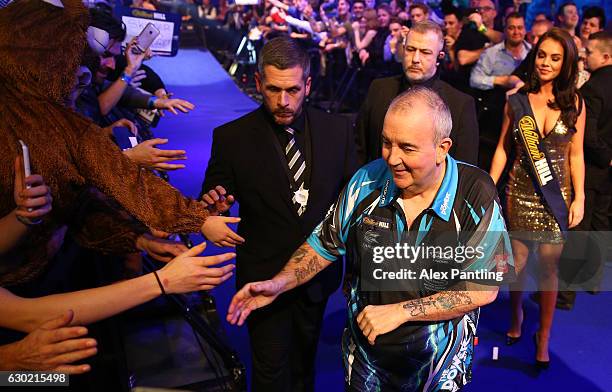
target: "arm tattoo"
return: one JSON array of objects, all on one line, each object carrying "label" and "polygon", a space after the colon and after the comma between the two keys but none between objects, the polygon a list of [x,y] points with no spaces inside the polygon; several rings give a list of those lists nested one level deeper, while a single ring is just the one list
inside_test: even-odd
[{"label": "arm tattoo", "polygon": [[303,259],[307,256],[308,252],[308,245],[304,244],[297,249],[292,256],[290,260],[297,264],[301,263]]},{"label": "arm tattoo", "polygon": [[296,268],[294,272],[298,285],[311,276],[314,275],[323,269],[323,265],[316,254],[315,256],[311,257],[306,266]]},{"label": "arm tattoo", "polygon": [[410,312],[410,315],[414,317],[421,316],[427,316],[427,310],[432,307],[436,309],[445,310],[451,310],[464,305],[472,305],[472,300],[467,292],[463,291],[446,291],[438,293],[435,299],[423,299],[421,298],[409,301],[403,305],[403,308]]},{"label": "arm tattoo", "polygon": [[427,315],[425,307],[431,305],[435,305],[435,301],[431,300],[416,299],[408,302],[403,305],[403,308],[410,312],[410,315],[414,317],[423,316]]}]

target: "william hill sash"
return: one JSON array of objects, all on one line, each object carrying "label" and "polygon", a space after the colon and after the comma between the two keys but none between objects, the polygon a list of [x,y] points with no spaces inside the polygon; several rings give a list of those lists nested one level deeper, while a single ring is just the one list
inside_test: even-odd
[{"label": "william hill sash", "polygon": [[568,231],[568,209],[562,194],[560,186],[555,174],[546,150],[541,143],[541,137],[527,95],[520,93],[509,96],[508,101],[513,111],[515,118],[515,128],[519,135],[519,139],[522,143],[527,153],[529,159],[531,171],[535,188],[540,193],[553,214],[562,232]]}]

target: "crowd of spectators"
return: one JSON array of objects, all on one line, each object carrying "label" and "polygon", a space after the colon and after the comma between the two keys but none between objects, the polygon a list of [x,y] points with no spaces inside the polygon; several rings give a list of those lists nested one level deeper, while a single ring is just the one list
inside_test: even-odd
[{"label": "crowd of spectators", "polygon": [[[259,47],[267,40],[279,34],[287,34],[303,42],[311,52],[314,81],[312,100],[335,100],[344,92],[348,97],[343,108],[355,112],[366,94],[368,86],[373,79],[402,73],[401,54],[405,36],[413,23],[430,20],[440,25],[444,32],[444,55],[440,59],[439,77],[454,87],[471,95],[480,102],[483,98],[481,91],[499,87],[507,90],[515,86],[516,78],[505,78],[485,87],[471,73],[485,49],[510,39],[514,42],[524,42],[527,49],[537,41],[538,37],[555,25],[570,32],[579,48],[584,47],[589,34],[605,29],[606,23],[604,9],[594,6],[582,10],[582,21],[577,6],[571,2],[562,3],[555,14],[537,13],[529,27],[526,23],[526,5],[509,1],[473,0],[462,2],[443,1],[432,8],[426,2],[398,0],[385,1],[341,0],[318,1],[314,0],[264,0],[255,5],[229,4],[223,0],[213,6],[212,0],[160,1],[156,4],[160,9],[183,13],[183,19],[210,27],[208,45],[212,48],[235,50],[241,38],[247,36]],[[508,17],[521,26],[512,26],[512,38],[507,25]],[[589,77],[582,71],[579,86]],[[347,82],[352,73],[357,73],[351,84]],[[478,106],[479,114],[485,108]]]},{"label": "crowd of spectators", "polygon": [[[185,166],[173,162],[186,159],[184,150],[165,150],[157,147],[168,140],[153,138],[151,129],[164,113],[187,113],[195,107],[190,102],[171,96],[161,79],[153,70],[141,63],[152,54],[135,50],[136,39],[129,39],[125,48],[120,48],[126,36],[125,26],[103,4],[87,10],[81,0],[41,1],[18,0],[2,6],[0,40],[0,77],[3,87],[0,94],[5,102],[20,102],[15,105],[5,105],[1,113],[0,145],[3,158],[0,192],[0,280],[2,303],[0,314],[0,370],[46,370],[77,374],[92,371],[89,360],[97,353],[101,327],[92,332],[83,326],[105,319],[165,294],[178,294],[209,290],[233,276],[233,264],[218,266],[234,258],[234,253],[201,257],[205,242],[190,249],[168,233],[202,232],[206,238],[215,241],[223,231],[214,228],[221,221],[229,222],[234,219],[217,215],[229,207],[221,202],[211,206],[186,197],[168,183],[165,173]],[[82,391],[94,386],[100,390],[119,390],[124,380],[103,376],[109,367],[101,365],[95,379],[71,379],[71,389]],[[142,253],[166,265],[154,272],[143,273]]]},{"label": "crowd of spectators", "polygon": [[[0,172],[0,226],[4,235],[0,243],[0,296],[4,304],[0,312],[0,345],[0,369],[38,369],[80,373],[90,371],[89,365],[71,365],[95,354],[96,340],[85,337],[87,330],[79,326],[103,319],[164,294],[210,289],[231,277],[233,266],[216,266],[234,257],[232,253],[214,257],[199,257],[204,245],[189,250],[167,233],[201,232],[215,244],[232,247],[244,241],[225,226],[238,220],[218,215],[226,211],[229,203],[203,203],[185,198],[163,180],[167,171],[182,169],[186,151],[158,148],[168,140],[154,138],[151,130],[165,113],[189,113],[195,106],[186,100],[173,97],[155,71],[144,64],[152,53],[133,51],[134,39],[121,48],[126,36],[125,26],[109,12],[108,1],[86,11],[81,0],[61,0],[73,19],[66,22],[56,9],[58,2],[29,10],[31,0],[16,0],[5,9],[0,19],[12,28],[0,33],[0,78],[5,86],[0,99],[22,103],[16,107],[5,105],[0,109],[3,131],[0,135],[0,155],[5,161]],[[210,27],[208,44],[221,46],[219,35],[232,34],[223,48],[234,50],[242,36],[260,43],[279,35],[288,35],[307,46],[313,66],[312,101],[347,98],[344,106],[356,113],[357,146],[363,164],[380,155],[380,134],[387,103],[409,86],[420,84],[433,88],[449,106],[453,121],[451,154],[488,171],[499,137],[506,96],[525,85],[527,64],[535,55],[531,50],[543,34],[556,26],[570,34],[579,53],[577,89],[590,79],[587,58],[594,53],[609,55],[610,36],[595,36],[602,46],[589,43],[589,38],[606,27],[605,11],[594,6],[581,11],[571,2],[562,4],[554,15],[538,14],[529,28],[525,22],[524,7],[485,0],[471,0],[461,9],[446,1],[435,8],[407,0],[265,0],[256,5],[230,4],[226,1],[132,0],[131,7],[180,13],[184,21]],[[55,266],[82,256],[70,250],[76,247],[94,250],[139,265],[138,251],[167,263],[158,273],[145,275],[108,287],[79,292],[80,285],[67,285],[60,290],[47,280]],[[24,178],[22,157],[14,158],[18,140],[24,140],[33,152],[33,166],[41,171]],[[30,33],[31,45],[17,49],[11,35]],[[45,22],[32,33],[29,21],[43,13]],[[587,128],[597,121],[587,103]],[[58,33],[57,42],[48,43],[43,38]],[[17,339],[7,329],[24,332]],[[32,54],[25,61],[19,50]],[[45,54],[51,50],[63,61]]]}]

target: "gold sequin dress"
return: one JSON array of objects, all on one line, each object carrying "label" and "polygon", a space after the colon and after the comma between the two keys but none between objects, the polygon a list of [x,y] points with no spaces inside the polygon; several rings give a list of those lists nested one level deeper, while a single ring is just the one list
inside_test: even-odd
[{"label": "gold sequin dress", "polygon": [[[527,240],[543,243],[563,243],[564,239],[559,226],[542,196],[535,189],[528,156],[520,139],[516,126],[512,134],[516,156],[511,169],[506,189],[506,218],[511,237],[516,239]],[[541,143],[546,150],[562,192],[565,201],[568,208],[572,198],[572,192],[569,159],[570,142],[575,130],[568,128],[559,118],[553,128],[544,138]]]}]

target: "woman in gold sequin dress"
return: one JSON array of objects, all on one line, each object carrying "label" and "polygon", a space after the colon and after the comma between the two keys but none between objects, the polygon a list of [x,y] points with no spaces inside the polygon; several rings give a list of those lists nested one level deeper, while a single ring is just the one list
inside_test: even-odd
[{"label": "woman in gold sequin dress", "polygon": [[[558,288],[558,266],[564,240],[562,231],[548,204],[534,184],[535,180],[528,155],[518,133],[517,119],[510,105],[506,104],[500,139],[492,163],[490,175],[497,184],[513,150],[514,156],[505,193],[506,199],[505,212],[510,233],[516,270],[520,273],[518,279],[510,288],[512,315],[510,328],[507,333],[507,344],[515,344],[520,337],[523,318],[522,293],[525,275],[522,271],[531,249],[535,247],[538,257],[538,286],[540,302],[540,326],[534,338],[536,346],[536,367],[540,369],[548,368],[549,362],[548,346]],[[575,85],[577,74],[577,49],[572,39],[566,32],[555,28],[543,35],[534,49],[535,56],[529,65],[528,80],[518,93],[526,96],[541,137],[540,148],[546,151],[569,213],[567,227],[573,228],[582,220],[584,208],[584,172],[583,143],[585,119],[584,105],[577,92]]]}]

